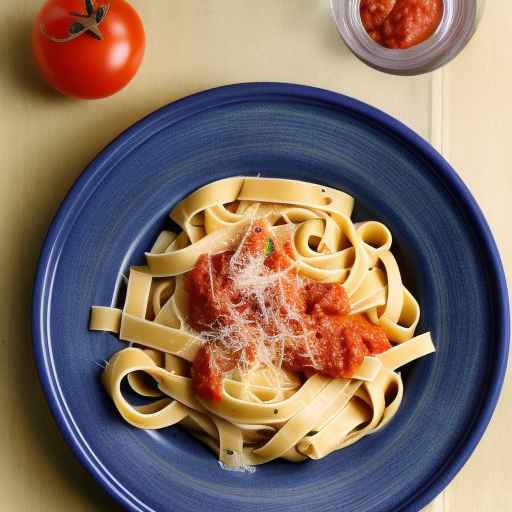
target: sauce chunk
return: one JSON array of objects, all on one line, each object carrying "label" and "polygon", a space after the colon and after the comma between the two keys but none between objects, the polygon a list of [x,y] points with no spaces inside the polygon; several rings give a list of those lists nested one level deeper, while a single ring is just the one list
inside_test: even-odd
[{"label": "sauce chunk", "polygon": [[302,278],[296,273],[290,243],[282,244],[272,236],[268,225],[261,221],[251,226],[238,250],[212,255],[202,255],[193,270],[188,273],[185,283],[189,296],[188,325],[199,332],[204,342],[194,361],[192,372],[193,386],[196,393],[204,399],[220,400],[222,376],[233,369],[246,370],[256,362],[266,365],[281,366],[295,373],[309,375],[316,373],[331,377],[351,377],[366,355],[377,354],[391,347],[383,330],[372,324],[362,315],[350,315],[349,299],[343,287],[337,283],[322,283]]},{"label": "sauce chunk", "polygon": [[441,21],[444,9],[443,0],[361,0],[360,14],[363,25],[368,33],[376,42],[385,47],[393,49],[403,49],[411,47],[425,41],[435,32]]}]

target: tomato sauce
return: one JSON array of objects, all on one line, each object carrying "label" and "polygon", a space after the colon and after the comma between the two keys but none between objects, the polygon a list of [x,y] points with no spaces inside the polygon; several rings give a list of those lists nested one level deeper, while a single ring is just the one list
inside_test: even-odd
[{"label": "tomato sauce", "polygon": [[237,251],[228,251],[211,256],[201,255],[195,267],[187,276],[185,286],[189,294],[188,324],[206,340],[193,362],[192,375],[194,391],[204,399],[220,400],[222,375],[238,366],[242,371],[258,361],[268,364],[281,365],[289,371],[308,376],[315,372],[330,377],[351,377],[366,355],[381,353],[391,347],[382,328],[372,324],[362,315],[350,315],[349,299],[343,287],[336,283],[322,283],[299,277],[293,269],[292,249],[289,243],[282,244],[271,235],[269,228],[264,222],[256,222],[249,230]]},{"label": "tomato sauce", "polygon": [[368,33],[376,42],[385,47],[393,49],[404,49],[418,44],[429,38],[436,30],[442,19],[444,8],[443,0],[361,0],[360,9],[360,14],[363,25]]}]

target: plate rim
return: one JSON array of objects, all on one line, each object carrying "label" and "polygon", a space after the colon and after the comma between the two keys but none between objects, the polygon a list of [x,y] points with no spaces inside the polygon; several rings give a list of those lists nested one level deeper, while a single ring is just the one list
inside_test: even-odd
[{"label": "plate rim", "polygon": [[221,86],[196,93],[167,104],[142,118],[112,140],[89,164],[75,181],[63,200],[51,223],[43,243],[37,267],[33,290],[32,317],[33,350],[40,382],[53,417],[66,441],[80,462],[111,497],[128,510],[134,512],[155,511],[139,500],[115,479],[96,457],[74,424],[71,414],[66,412],[57,381],[53,377],[51,355],[48,350],[51,343],[44,328],[47,311],[47,297],[52,290],[47,278],[58,258],[59,242],[68,222],[79,214],[81,201],[87,201],[101,181],[97,179],[111,160],[129,144],[131,140],[149,130],[160,121],[167,118],[171,121],[167,126],[177,123],[184,118],[179,112],[184,109],[185,117],[196,115],[202,111],[230,103],[277,99],[318,103],[338,109],[348,110],[378,125],[403,140],[435,168],[464,207],[470,221],[477,233],[481,247],[491,264],[488,270],[488,276],[496,293],[496,313],[497,337],[493,376],[490,380],[485,403],[481,407],[469,433],[457,442],[456,447],[438,471],[421,487],[417,489],[401,503],[398,510],[418,511],[432,501],[450,482],[469,458],[486,430],[497,404],[506,372],[510,332],[509,301],[506,280],[498,249],[483,213],[469,190],[448,162],[425,140],[401,122],[380,110],[361,101],[342,94],[310,86],[280,82],[253,82]]}]

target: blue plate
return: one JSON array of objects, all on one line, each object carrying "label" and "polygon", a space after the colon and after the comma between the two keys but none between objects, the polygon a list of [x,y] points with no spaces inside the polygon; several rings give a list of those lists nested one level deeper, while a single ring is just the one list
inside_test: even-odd
[{"label": "blue plate", "polygon": [[[509,337],[507,289],[497,249],[484,219],[473,198],[452,169],[425,141],[394,119],[358,101],[323,90],[287,84],[245,84],[211,90],[168,105],[139,122],[110,144],[88,167],[67,196],[50,229],[41,257],[35,286],[33,317],[34,345],[41,381],[57,423],[82,463],[112,496],[130,511],[293,511],[297,510],[379,512],[420,509],[447,485],[475,448],[493,412],[505,372]],[[251,475],[222,471],[212,453],[178,428],[151,431],[137,430],[122,421],[101,387],[99,364],[125,345],[109,334],[88,332],[89,309],[92,304],[109,305],[118,274],[142,260],[143,253],[166,222],[167,213],[179,200],[207,182],[233,175],[258,175],[308,180],[344,190],[356,198],[356,218],[383,220],[394,234],[394,249],[408,284],[422,305],[422,319],[417,332],[431,330],[439,352],[412,364],[405,372],[405,395],[401,409],[387,429],[323,460],[296,464],[278,461],[260,467]]]}]

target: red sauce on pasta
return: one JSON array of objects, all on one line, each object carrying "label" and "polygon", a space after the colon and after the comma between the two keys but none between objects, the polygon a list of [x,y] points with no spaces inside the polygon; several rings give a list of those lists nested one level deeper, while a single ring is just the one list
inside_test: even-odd
[{"label": "red sauce on pasta", "polygon": [[404,49],[418,44],[426,40],[435,32],[441,21],[444,9],[443,0],[361,0],[360,9],[361,20],[370,37],[382,46],[394,49]]},{"label": "red sauce on pasta", "polygon": [[322,283],[301,278],[290,268],[293,263],[291,247],[288,242],[282,245],[272,236],[264,222],[258,222],[253,225],[237,251],[228,251],[211,256],[202,255],[193,270],[188,273],[185,284],[189,297],[188,323],[206,339],[196,357],[192,369],[193,388],[201,398],[217,400],[221,399],[221,383],[224,373],[238,366],[242,371],[252,365],[257,359],[265,364],[281,365],[289,371],[307,375],[318,373],[331,377],[351,377],[366,355],[376,354],[391,348],[387,336],[381,328],[372,324],[363,315],[351,315],[348,297],[343,287],[336,283]]}]

